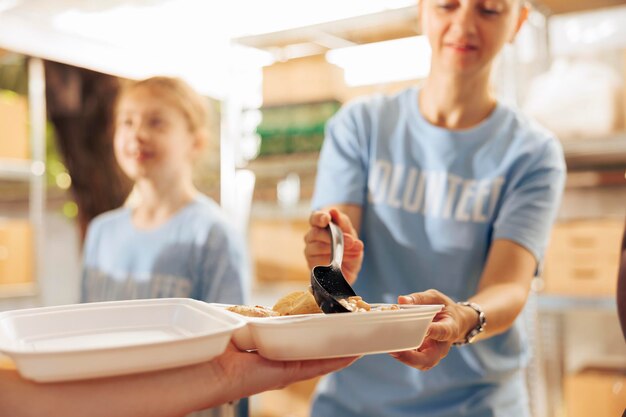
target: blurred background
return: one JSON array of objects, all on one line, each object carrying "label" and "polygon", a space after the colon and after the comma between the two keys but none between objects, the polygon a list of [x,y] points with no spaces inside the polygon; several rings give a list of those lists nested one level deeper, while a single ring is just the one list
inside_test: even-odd
[{"label": "blurred background", "polygon": [[[154,75],[178,75],[202,93],[212,106],[211,140],[195,171],[197,187],[220,203],[240,231],[247,236],[253,262],[252,303],[270,305],[282,294],[307,287],[310,272],[302,255],[310,203],[325,123],[346,101],[365,94],[390,93],[420,82],[429,70],[430,48],[416,28],[416,0],[238,0],[220,1],[186,0],[0,0],[0,310],[78,302],[82,241],[86,225],[95,215],[123,204],[130,187],[115,164],[111,147],[110,112],[120,79],[139,79]],[[530,18],[515,41],[498,59],[492,82],[500,99],[518,107],[556,133],[563,143],[569,172],[566,190],[541,277],[535,280],[530,304],[535,314],[529,323],[534,359],[528,371],[533,417],[620,417],[626,406],[626,349],[617,321],[615,295],[619,250],[626,209],[626,3],[622,0],[535,0]],[[307,416],[309,399],[315,380],[251,398],[252,416]]]}]

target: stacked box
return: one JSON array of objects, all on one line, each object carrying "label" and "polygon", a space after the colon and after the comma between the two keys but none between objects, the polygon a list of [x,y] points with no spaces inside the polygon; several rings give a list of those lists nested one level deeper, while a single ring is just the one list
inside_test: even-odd
[{"label": "stacked box", "polygon": [[257,132],[261,138],[260,155],[284,154],[304,152],[314,152],[319,151],[323,142],[325,125],[327,121],[340,108],[340,103],[335,101],[271,107],[262,108],[262,121],[257,128]]},{"label": "stacked box", "polygon": [[333,100],[339,100],[346,88],[342,69],[327,62],[323,54],[289,60],[284,62],[277,62],[270,66],[264,67],[263,72],[263,106],[270,106]]},{"label": "stacked box", "polygon": [[557,223],[553,230],[551,240],[546,255],[544,272],[543,277],[545,281],[545,292],[558,295],[581,296],[614,296],[616,291],[618,269],[623,228],[623,221],[606,219],[608,220],[588,220]]},{"label": "stacked box", "polygon": [[304,237],[309,228],[307,219],[294,219],[290,220],[276,219],[253,219],[250,226],[249,245],[254,262],[256,277],[259,282],[275,283],[289,281],[301,281],[304,289],[309,282],[310,272],[304,254]]},{"label": "stacked box", "polygon": [[585,370],[572,375],[566,376],[564,386],[564,394],[567,411],[567,417],[620,417],[626,409],[626,371],[615,369],[613,370]]},{"label": "stacked box", "polygon": [[30,159],[30,145],[28,133],[28,109],[27,100],[23,97],[8,91],[0,91],[0,158],[21,159]]},{"label": "stacked box", "polygon": [[0,222],[0,287],[4,284],[20,284],[33,282],[34,274],[34,248],[33,229],[31,224],[25,220],[9,220]]}]

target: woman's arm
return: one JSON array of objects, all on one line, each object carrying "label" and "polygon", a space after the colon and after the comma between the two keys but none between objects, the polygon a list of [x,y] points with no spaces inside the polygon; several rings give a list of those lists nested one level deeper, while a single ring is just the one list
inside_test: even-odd
[{"label": "woman's arm", "polygon": [[[487,338],[503,332],[510,328],[525,305],[536,266],[536,262],[532,253],[522,246],[511,241],[501,239],[493,242],[476,294],[468,300],[479,304],[487,317],[485,331],[478,337]],[[394,357],[404,363],[422,370],[430,369],[446,356],[452,344],[465,340],[466,336],[478,323],[478,315],[472,308],[460,305],[444,294],[435,290],[431,290],[399,297],[399,302],[407,304],[445,304],[444,308],[435,318],[428,331],[425,341],[418,350],[396,353]]]},{"label": "woman's arm", "polygon": [[[479,338],[487,338],[503,332],[510,328],[526,303],[530,289],[530,285],[537,267],[537,263],[532,253],[522,246],[512,241],[506,240],[496,240],[491,248],[485,268],[480,281],[477,294],[468,300],[480,305],[489,319],[488,324]],[[471,330],[476,324],[475,312],[468,307],[463,307],[470,315],[463,329]]]},{"label": "woman's arm", "polygon": [[70,417],[127,417],[168,417],[183,416],[193,411],[212,407],[266,390],[280,388],[297,381],[312,378],[348,366],[355,358],[303,361],[281,362],[267,360],[255,353],[242,352],[230,346],[224,354],[209,362],[181,368],[124,376],[81,381],[42,384],[24,380],[13,370],[0,370],[0,414],[15,417],[37,417],[51,415]]}]

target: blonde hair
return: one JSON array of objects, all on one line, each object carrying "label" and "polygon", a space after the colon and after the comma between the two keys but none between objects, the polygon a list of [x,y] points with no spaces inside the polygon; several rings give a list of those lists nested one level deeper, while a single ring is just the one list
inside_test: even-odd
[{"label": "blonde hair", "polygon": [[200,135],[203,140],[208,136],[209,116],[209,112],[207,101],[196,92],[191,86],[181,79],[173,77],[156,76],[139,81],[130,82],[122,86],[117,98],[115,109],[117,113],[120,102],[127,96],[137,89],[144,88],[162,97],[182,112],[188,123],[189,128],[192,133]]}]

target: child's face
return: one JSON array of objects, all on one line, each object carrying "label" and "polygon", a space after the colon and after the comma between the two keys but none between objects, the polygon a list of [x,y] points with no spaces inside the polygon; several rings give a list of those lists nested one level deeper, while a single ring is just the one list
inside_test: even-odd
[{"label": "child's face", "polygon": [[525,17],[526,8],[522,10],[520,0],[421,0],[421,21],[424,34],[428,36],[432,48],[433,70],[451,72],[455,74],[472,73],[482,69],[489,68],[494,58],[506,43],[513,40]]},{"label": "child's face", "polygon": [[180,110],[161,95],[144,88],[137,88],[124,96],[119,103],[118,107],[114,140],[115,156],[122,170],[134,181],[145,179],[156,181],[162,180],[169,181],[190,171],[193,152],[197,147],[197,141],[195,135],[190,131],[188,121]]}]

